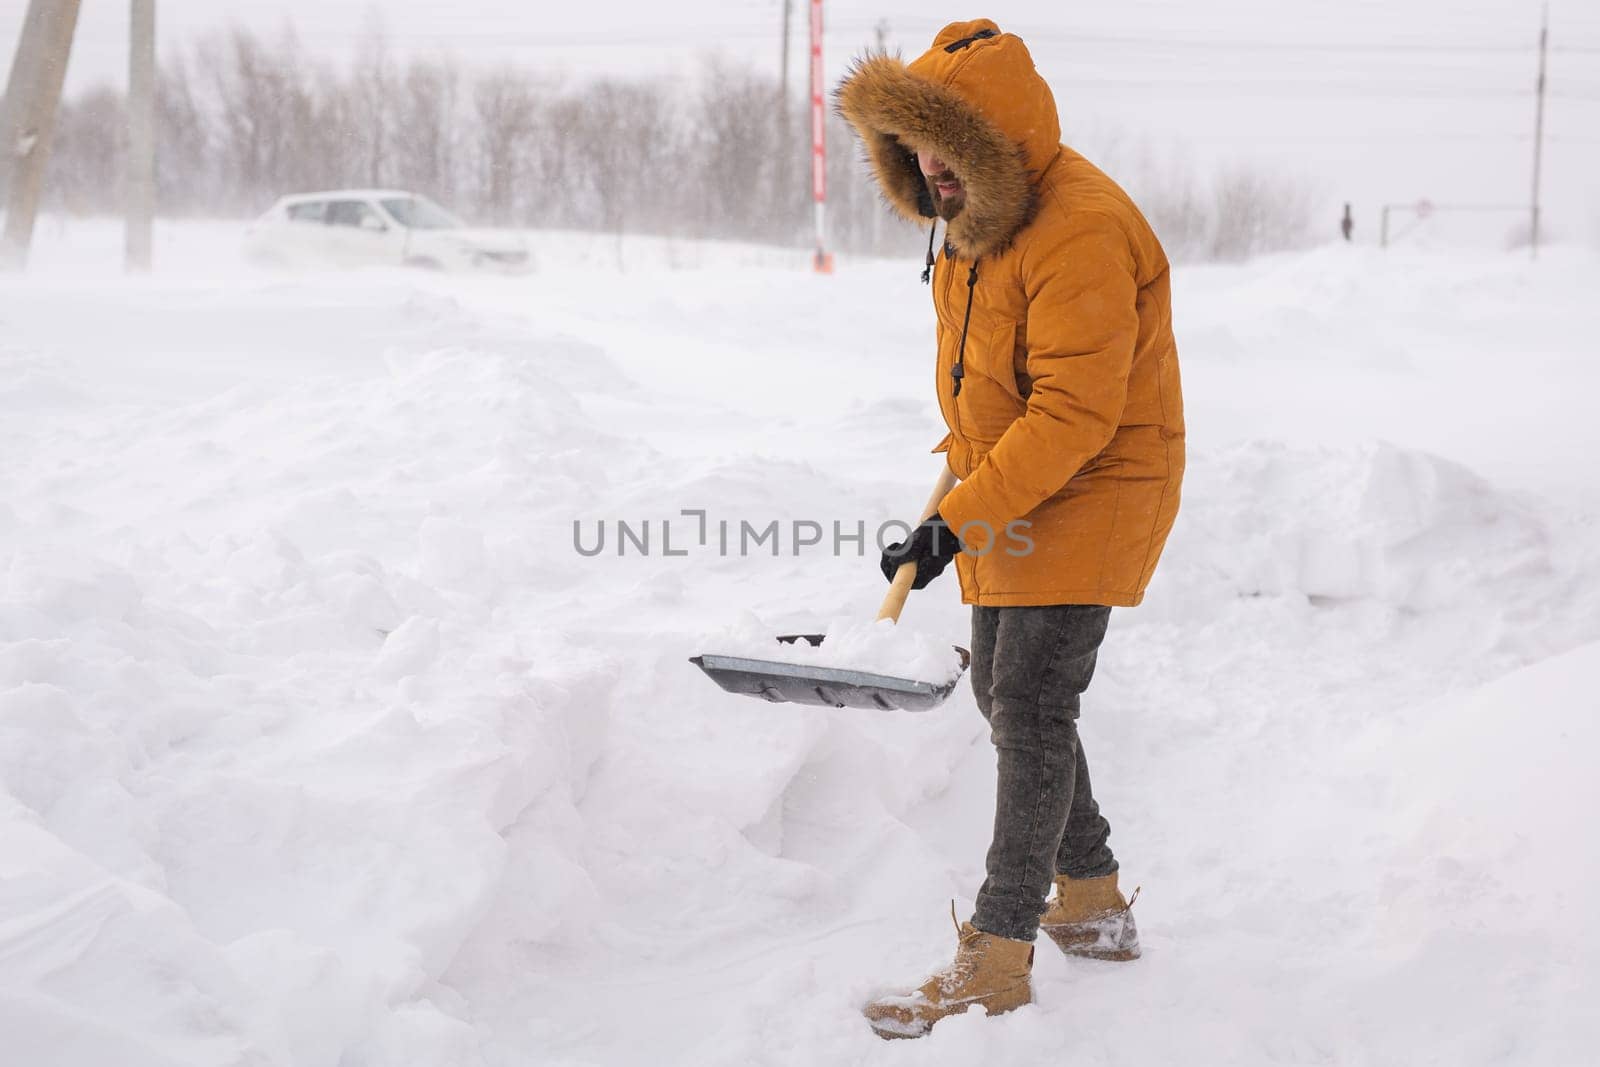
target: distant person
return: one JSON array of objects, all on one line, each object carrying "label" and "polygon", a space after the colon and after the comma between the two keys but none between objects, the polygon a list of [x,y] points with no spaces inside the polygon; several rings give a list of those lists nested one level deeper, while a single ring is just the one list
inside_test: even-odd
[{"label": "distant person", "polygon": [[1344,211],[1340,226],[1341,232],[1345,241],[1349,243],[1352,239],[1353,225],[1353,220],[1351,212],[1351,205],[1347,202],[1344,206]]},{"label": "distant person", "polygon": [[[1075,724],[1113,608],[1139,605],[1176,516],[1185,461],[1185,424],[1171,314],[1168,260],[1149,225],[1125,192],[1078,153],[1062,145],[1055,102],[1022,40],[985,19],[948,25],[925,54],[908,65],[884,54],[862,58],[837,90],[838,107],[861,136],[885,198],[905,218],[931,223],[926,264],[936,313],[938,401],[949,433],[939,445],[959,483],[904,545],[891,546],[879,563],[887,577],[913,559],[920,589],[955,560],[964,603],[973,604],[971,669],[975,696],[998,754],[998,792],[986,875],[969,922],[959,924],[955,961],[913,992],[872,1001],[863,1013],[882,1037],[919,1037],[941,1018],[979,1004],[992,1015],[1030,1003],[1033,943],[1040,928],[1068,955],[1127,961],[1140,955],[1137,934]],[[939,218],[947,223],[942,256],[933,255]]]}]

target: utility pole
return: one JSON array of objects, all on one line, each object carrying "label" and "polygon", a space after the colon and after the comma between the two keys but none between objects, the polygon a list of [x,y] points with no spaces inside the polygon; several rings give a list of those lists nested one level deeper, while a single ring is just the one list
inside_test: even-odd
[{"label": "utility pole", "polygon": [[128,154],[125,196],[125,269],[131,272],[145,272],[151,268],[155,185],[155,146],[154,142],[156,77],[155,48],[155,0],[131,0],[128,117]]},{"label": "utility pole", "polygon": [[0,99],[0,196],[7,192],[16,161],[22,103],[38,80],[38,60],[41,54],[38,49],[27,47],[28,43],[39,38],[47,8],[42,3],[32,3],[27,10],[4,94]]},{"label": "utility pole", "polygon": [[784,106],[784,115],[787,116],[787,104],[789,96],[790,47],[793,0],[783,0],[780,67],[780,84],[781,96]]},{"label": "utility pole", "polygon": [[875,24],[874,31],[876,36],[877,50],[878,54],[887,54],[887,37],[890,27],[887,19],[881,19]]},{"label": "utility pole", "polygon": [[787,221],[793,217],[788,214],[790,209],[798,210],[798,183],[791,180],[791,164],[799,161],[794,146],[790,88],[792,0],[783,0],[780,69],[780,84],[778,102],[779,157],[780,163],[777,188],[782,206],[781,217]]},{"label": "utility pole", "polygon": [[1539,41],[1539,65],[1537,85],[1531,208],[1531,257],[1537,259],[1540,239],[1540,206],[1543,126],[1546,85],[1546,60],[1548,37],[1548,2],[1543,6],[1541,30]]},{"label": "utility pole", "polygon": [[62,87],[80,7],[80,0],[30,0],[8,85],[4,122],[0,127],[0,153],[8,158],[10,169],[5,230],[0,239],[0,270],[21,270],[26,264],[51,146]]}]

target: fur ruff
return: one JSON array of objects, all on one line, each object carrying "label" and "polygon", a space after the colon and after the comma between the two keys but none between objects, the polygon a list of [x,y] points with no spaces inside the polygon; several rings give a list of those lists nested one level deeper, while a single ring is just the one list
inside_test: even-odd
[{"label": "fur ruff", "polygon": [[1036,209],[1037,193],[1027,166],[1025,151],[959,94],[945,86],[912,73],[900,59],[884,55],[873,55],[857,60],[834,94],[837,111],[857,130],[886,201],[899,214],[916,223],[935,217],[932,200],[916,158],[917,151],[930,151],[942,158],[965,186],[965,205],[947,229],[947,241],[962,256],[974,259],[1002,252],[1031,219]]}]

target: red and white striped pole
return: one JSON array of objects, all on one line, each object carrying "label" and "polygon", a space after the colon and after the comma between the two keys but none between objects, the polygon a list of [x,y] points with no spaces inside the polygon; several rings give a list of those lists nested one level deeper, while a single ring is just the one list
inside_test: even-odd
[{"label": "red and white striped pole", "polygon": [[810,67],[812,146],[812,185],[814,205],[814,233],[815,237],[814,270],[819,273],[833,273],[833,256],[825,251],[826,154],[826,114],[824,100],[825,88],[823,58],[823,0],[810,0]]}]

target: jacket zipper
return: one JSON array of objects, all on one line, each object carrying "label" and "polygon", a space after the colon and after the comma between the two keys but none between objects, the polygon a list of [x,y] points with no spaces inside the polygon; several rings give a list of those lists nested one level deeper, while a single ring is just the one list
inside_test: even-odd
[{"label": "jacket zipper", "polygon": [[[961,464],[965,467],[967,450],[961,428],[958,396],[950,394],[951,371],[955,358],[952,352],[948,366],[941,350],[940,357],[936,362],[936,388],[942,410],[948,395],[949,413],[946,421],[953,434],[952,451],[961,448]],[[936,308],[941,327],[947,333],[951,327],[943,311],[951,307],[950,303],[953,280],[957,273],[954,269],[954,262],[947,243],[940,251],[937,268],[940,306]]]}]

